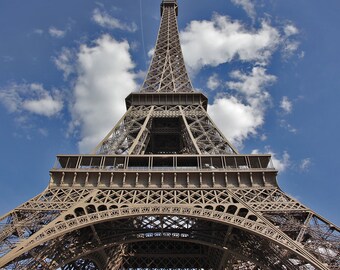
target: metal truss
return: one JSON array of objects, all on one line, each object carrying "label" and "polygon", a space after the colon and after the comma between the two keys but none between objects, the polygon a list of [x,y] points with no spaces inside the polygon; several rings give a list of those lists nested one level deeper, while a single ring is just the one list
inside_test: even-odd
[{"label": "metal truss", "polygon": [[171,1],[167,4],[165,0],[161,8],[162,8],[162,17],[157,40],[156,46],[149,70],[140,92],[149,92],[153,93],[158,92],[164,93],[169,92],[194,92],[193,88],[186,70],[181,49],[179,38],[177,22],[177,5],[176,1]]},{"label": "metal truss", "polygon": [[[127,251],[138,242],[153,241],[161,246],[166,242],[187,242],[191,245],[197,245],[204,250],[209,247],[209,252],[205,251],[203,257],[193,257],[200,260],[210,252],[219,258],[214,260],[215,266],[211,261],[204,269],[224,269],[225,265],[229,265],[228,269],[238,269],[235,265],[249,264],[260,269],[307,269],[312,265],[318,269],[339,269],[339,245],[340,237],[339,228],[319,217],[313,212],[274,187],[253,189],[187,189],[177,190],[155,189],[107,190],[93,189],[49,189],[2,218],[3,223],[1,253],[3,257],[0,262],[9,263],[5,269],[32,269],[36,268],[51,269],[58,267],[72,267],[90,260],[101,269],[106,269],[109,259],[115,257],[111,253],[119,247],[124,251],[118,252],[121,263],[120,269],[125,269],[123,265],[141,263],[158,265],[155,269],[170,265],[178,265],[177,269],[188,269],[182,265],[193,260],[189,255],[181,261],[181,256],[160,255],[146,256],[139,254],[133,258],[132,253]],[[285,263],[274,266],[278,262]],[[37,225],[37,216],[40,221]]]},{"label": "metal truss", "polygon": [[149,71],[139,93],[132,93],[126,99],[127,111],[115,126],[90,155],[59,155],[55,166],[51,169],[49,187],[40,194],[0,218],[0,269],[127,270],[226,270],[281,270],[340,269],[340,229],[282,191],[277,184],[277,171],[273,168],[270,155],[240,155],[228,141],[207,114],[207,97],[194,91],[186,71],[178,37],[177,18],[178,9],[176,0],[163,0],[161,6],[162,17],[156,47]]},{"label": "metal truss", "polygon": [[142,105],[140,106],[131,106],[122,118],[101,143],[97,146],[96,151],[99,154],[145,154],[151,139],[152,129],[156,119],[173,119],[178,120],[178,129],[173,131],[165,126],[159,131],[164,133],[177,132],[181,138],[182,144],[180,154],[233,154],[237,153],[236,149],[232,146],[213,122],[202,105],[189,105],[185,106],[175,105],[148,106]]}]

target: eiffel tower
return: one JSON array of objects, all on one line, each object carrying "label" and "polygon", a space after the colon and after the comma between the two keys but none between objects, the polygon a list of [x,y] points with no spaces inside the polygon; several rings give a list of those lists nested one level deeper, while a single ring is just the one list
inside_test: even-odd
[{"label": "eiffel tower", "polygon": [[49,186],[42,193],[1,217],[0,238],[0,269],[79,269],[140,270],[163,269],[218,269],[340,269],[340,232],[339,228],[282,191],[277,184],[277,171],[272,165],[270,155],[264,154],[247,155],[239,154],[215,125],[207,113],[208,100],[203,94],[195,91],[187,74],[180,46],[177,23],[178,7],[176,0],[163,0],[161,4],[161,21],[155,50],[149,70],[139,92],[128,95],[126,99],[127,111],[105,138],[101,141],[92,154],[82,155],[58,155],[56,165],[51,169]]}]

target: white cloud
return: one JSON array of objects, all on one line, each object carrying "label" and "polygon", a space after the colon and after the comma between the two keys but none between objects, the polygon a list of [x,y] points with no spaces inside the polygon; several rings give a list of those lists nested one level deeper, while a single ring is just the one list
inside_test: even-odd
[{"label": "white cloud", "polygon": [[257,134],[257,130],[264,122],[264,116],[267,105],[270,99],[270,95],[264,88],[276,80],[275,76],[267,74],[265,69],[261,67],[254,67],[250,73],[243,73],[240,71],[232,71],[231,76],[235,81],[226,82],[228,87],[237,91],[237,95],[233,97],[231,96],[224,96],[216,98],[213,104],[208,107],[209,113],[226,137],[233,143],[240,146],[242,143],[248,136]]},{"label": "white cloud", "polygon": [[105,136],[113,127],[126,110],[124,100],[127,94],[136,89],[135,75],[132,71],[134,64],[129,53],[129,45],[127,41],[119,42],[108,35],[104,35],[95,41],[95,45],[91,47],[82,45],[77,56],[77,68],[78,76],[74,88],[74,102],[72,105],[73,127],[79,127],[81,131],[81,139],[79,143],[79,148],[81,152],[88,152],[94,148]]},{"label": "white cloud", "polygon": [[256,128],[263,124],[263,116],[262,112],[252,106],[243,104],[242,102],[235,97],[230,96],[230,97],[219,98],[215,99],[213,104],[208,107],[208,112],[209,114],[222,132],[231,143],[239,147],[242,143],[242,141],[252,134],[256,134]]},{"label": "white cloud", "polygon": [[[284,27],[276,28],[270,25],[269,21],[263,20],[261,24],[258,28],[248,28],[241,22],[219,14],[214,14],[211,20],[195,21],[191,21],[185,29],[180,32],[181,43],[185,61],[190,71],[194,73],[199,71],[203,66],[217,66],[221,64],[229,62],[235,59],[264,66],[268,64],[274,52],[279,49],[284,59],[290,58],[298,48],[300,43],[296,40],[296,36],[299,32],[298,28],[289,22],[282,26]],[[253,4],[248,0],[233,0],[235,4],[238,4],[250,11],[252,10]]]},{"label": "white cloud", "polygon": [[66,31],[58,29],[57,28],[52,26],[52,27],[49,28],[49,33],[52,37],[59,38],[63,38],[65,36],[66,32]]},{"label": "white cloud", "polygon": [[286,121],[287,120],[281,119],[279,123],[280,123],[280,127],[281,127],[288,130],[289,132],[293,133],[297,133],[298,130]]},{"label": "white cloud", "polygon": [[294,35],[295,37],[299,32],[298,28],[290,22],[285,25],[284,26],[283,30],[284,34],[282,38],[282,50],[283,58],[286,59],[292,56],[297,50],[300,44],[301,43],[294,39]]},{"label": "white cloud", "polygon": [[231,89],[236,90],[246,95],[249,102],[254,98],[260,98],[260,96],[266,97],[266,92],[264,91],[264,87],[268,86],[276,81],[276,76],[272,75],[266,73],[266,69],[262,67],[253,67],[250,74],[245,74],[238,70],[234,71],[229,75],[234,79],[238,81],[231,81],[227,82],[227,86]]},{"label": "white cloud", "polygon": [[57,68],[63,72],[64,79],[67,79],[70,74],[74,72],[75,72],[74,63],[74,56],[71,50],[66,48],[62,48],[62,50],[60,53],[57,57],[53,57],[53,60]]},{"label": "white cloud", "polygon": [[35,29],[34,28],[33,33],[39,35],[41,35],[45,32],[41,29]]},{"label": "white cloud", "polygon": [[153,57],[155,51],[155,47],[154,47],[150,49],[147,54],[149,58]]},{"label": "white cloud", "polygon": [[285,113],[291,113],[292,111],[292,103],[288,98],[287,96],[283,96],[282,100],[281,101],[280,106]]},{"label": "white cloud", "polygon": [[49,91],[43,88],[42,84],[31,83],[33,84],[13,84],[4,89],[0,89],[0,99],[3,104],[9,112],[14,113],[22,114],[25,112],[29,112],[33,114],[50,117],[55,115],[59,113],[63,107],[62,98],[58,90]]},{"label": "white cloud", "polygon": [[211,75],[208,79],[207,83],[207,87],[211,90],[215,90],[220,86],[221,82],[218,77],[218,74],[215,73]]},{"label": "white cloud", "polygon": [[269,152],[272,156],[272,161],[275,169],[276,169],[280,172],[282,172],[286,170],[289,167],[290,163],[290,156],[285,150],[283,154],[280,158],[275,154],[277,153]]},{"label": "white cloud", "polygon": [[101,10],[97,8],[93,10],[92,20],[101,26],[106,28],[113,29],[119,29],[134,32],[137,30],[137,26],[134,22],[130,25],[127,24],[122,22],[116,18],[112,17],[104,11],[101,11]]},{"label": "white cloud", "polygon": [[299,167],[301,169],[299,170],[306,171],[309,169],[309,168],[311,164],[311,160],[310,158],[306,158],[302,160]]},{"label": "white cloud", "polygon": [[[298,41],[290,40],[286,40],[283,45],[282,48],[282,54],[284,59],[286,59],[292,56],[297,50],[300,44]],[[301,55],[297,56],[300,57],[300,56]]]},{"label": "white cloud", "polygon": [[304,58],[305,54],[304,50],[303,52],[302,50],[298,55],[299,58],[302,59]]},{"label": "white cloud", "polygon": [[[250,29],[240,22],[233,20],[226,16],[215,14],[210,21],[193,21],[180,33],[181,43],[185,61],[190,71],[195,72],[206,66],[217,66],[235,60],[239,60],[243,62],[249,62],[253,67],[250,73],[237,70],[230,73],[231,80],[226,83],[227,88],[237,91],[235,96],[218,93],[209,110],[214,120],[228,139],[235,144],[241,145],[248,136],[256,135],[258,128],[263,125],[267,106],[270,102],[271,97],[266,88],[276,81],[276,77],[267,73],[264,67],[269,63],[274,52],[279,49],[284,58],[291,56],[298,48],[299,43],[291,38],[299,33],[298,29],[290,22],[285,24],[281,30],[270,25],[268,21],[263,20],[260,27]],[[256,15],[253,3],[248,0],[233,0],[233,3],[242,6],[253,19]],[[206,84],[209,89],[217,89],[219,81],[217,77],[211,76]],[[287,98],[283,105],[286,110],[293,109]],[[296,132],[292,127],[288,126],[290,132]],[[266,139],[262,135],[261,139]]]},{"label": "white cloud", "polygon": [[38,128],[37,130],[39,134],[40,134],[45,137],[47,137],[49,134],[48,130],[44,128]]},{"label": "white cloud", "polygon": [[260,137],[261,142],[262,141],[266,141],[267,139],[267,135],[266,134],[262,134]]},{"label": "white cloud", "polygon": [[280,43],[281,39],[278,30],[270,26],[267,22],[263,21],[259,30],[249,30],[242,24],[238,21],[233,21],[227,17],[215,13],[211,21],[191,21],[189,25],[180,33],[182,48],[185,60],[189,68],[195,72],[205,66],[217,66],[237,58],[242,61],[247,61],[256,62],[262,64],[266,64],[269,60],[272,54]]},{"label": "white cloud", "polygon": [[40,115],[49,116],[47,117],[52,116],[59,112],[61,110],[62,106],[62,105],[58,100],[54,100],[51,96],[46,96],[36,100],[28,100],[24,101],[22,105],[24,109],[25,109],[30,112],[33,113]]},{"label": "white cloud", "polygon": [[21,103],[22,103],[22,99],[19,94],[21,91],[21,89],[27,88],[26,84],[25,86],[21,86],[14,84],[13,84],[5,88],[1,89],[0,90],[0,100],[1,102],[6,108],[11,113],[19,111]]},{"label": "white cloud", "polygon": [[290,23],[289,23],[285,25],[284,28],[284,32],[286,37],[287,37],[298,34],[299,32],[298,28],[294,25]]},{"label": "white cloud", "polygon": [[254,20],[256,16],[255,7],[253,1],[249,0],[231,0],[232,3],[236,5],[240,6],[245,10],[249,17],[253,19]]}]

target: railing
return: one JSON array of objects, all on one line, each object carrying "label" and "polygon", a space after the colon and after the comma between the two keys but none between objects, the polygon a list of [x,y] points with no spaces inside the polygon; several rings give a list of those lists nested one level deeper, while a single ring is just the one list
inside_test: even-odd
[{"label": "railing", "polygon": [[142,155],[137,156],[131,155],[127,156],[117,155],[59,155],[55,164],[52,170],[102,170],[106,171],[117,170],[142,171],[154,170],[161,171],[183,170],[188,171],[196,171],[194,170],[207,171],[234,170],[265,170],[263,169],[275,170],[271,161],[271,155],[218,155],[214,156],[190,155]]}]

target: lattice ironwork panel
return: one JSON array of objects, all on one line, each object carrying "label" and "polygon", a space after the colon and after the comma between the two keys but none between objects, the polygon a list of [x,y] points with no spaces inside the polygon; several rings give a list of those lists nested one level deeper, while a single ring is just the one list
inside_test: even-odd
[{"label": "lattice ironwork panel", "polygon": [[[260,194],[261,199],[258,204],[272,204],[278,201],[282,201],[282,196],[287,203],[294,201],[278,190],[266,189],[255,192],[250,192],[246,189],[222,190],[224,189],[208,190],[203,189],[195,190],[167,190],[163,189],[151,190],[87,190],[83,189],[77,190],[70,189],[66,190],[57,189],[52,191],[46,191],[41,195],[34,198],[36,203],[40,203],[45,207],[36,207],[43,210],[23,210],[30,202],[23,204],[21,212],[14,211],[4,219],[7,223],[2,230],[3,240],[0,247],[2,255],[10,252],[17,243],[30,238],[33,234],[38,232],[60,215],[64,216],[64,221],[58,218],[56,229],[58,230],[69,227],[76,227],[91,221],[104,221],[117,215],[125,215],[149,213],[165,213],[174,214],[179,213],[204,217],[225,218],[235,226],[249,226],[262,234],[267,221],[261,220],[254,210],[256,205],[248,206],[246,201],[254,203],[254,194]],[[266,217],[271,224],[287,235],[293,240],[301,242],[309,252],[322,261],[328,263],[332,270],[339,266],[339,229],[314,215],[306,208],[301,209],[301,204],[298,208],[292,209],[286,208],[282,209],[278,208],[274,211],[264,211]],[[157,230],[162,230],[161,237],[171,237],[176,235],[187,236],[194,229],[197,222],[193,219],[182,216],[175,217],[171,216],[155,216],[145,217],[141,216],[134,219],[133,223],[127,223],[122,227],[129,228],[129,234],[137,228],[142,229],[151,229],[150,233],[146,235],[142,233],[138,237],[161,236]],[[46,211],[46,202],[55,199],[56,194],[60,194],[59,203],[74,205],[71,211]],[[96,229],[88,234],[91,238],[86,241],[93,244],[101,238]],[[40,245],[38,249],[25,253],[24,257],[36,257],[31,254],[43,254],[41,249],[45,245]],[[218,235],[217,239],[210,237],[216,244],[219,239],[225,239],[226,244],[229,236]],[[45,261],[44,257],[38,257],[34,263],[41,264]],[[286,240],[280,236],[279,240],[286,244]],[[183,209],[173,206],[175,205],[183,205]],[[53,244],[49,244],[45,247],[53,248]],[[240,199],[235,194],[243,194]],[[104,232],[110,232],[110,228],[106,228]],[[273,234],[268,230],[268,236]],[[50,232],[56,231],[51,227]],[[77,199],[69,195],[74,194]],[[59,239],[54,242],[60,244]],[[226,255],[223,260],[228,261]],[[215,229],[216,234],[221,233]],[[135,208],[138,204],[141,208]],[[66,242],[63,246],[68,247]],[[94,249],[91,245],[89,250]]]},{"label": "lattice ironwork panel", "polygon": [[[306,261],[300,256],[259,236],[231,226],[197,219],[178,216],[137,216],[137,217],[99,223],[76,230],[49,241],[16,258],[6,269],[38,269],[42,267],[46,269],[53,269],[64,264],[74,267],[71,262],[80,262],[82,258],[87,258],[100,265],[100,269],[107,269],[106,266],[110,261],[112,266],[116,264],[109,260],[114,256],[116,262],[126,265],[131,262],[132,269],[136,261],[142,264],[146,262],[165,267],[167,262],[181,269],[180,264],[184,265],[199,258],[207,262],[206,269],[223,269],[224,265],[235,266],[241,260],[243,264],[249,261],[263,269],[297,269],[296,264],[306,265]],[[207,261],[207,255],[216,253],[216,248],[223,252],[216,255],[217,261]],[[170,254],[176,254],[170,257],[168,252],[171,248],[170,243],[179,246]],[[190,253],[183,260],[179,255],[183,253],[183,248]],[[121,242],[126,244],[125,248],[115,253]],[[20,264],[22,268],[12,268],[16,264]],[[156,254],[148,256],[152,250]],[[150,259],[158,258],[154,261]],[[155,248],[161,246],[164,248]],[[29,260],[30,256],[34,258]]]},{"label": "lattice ironwork panel", "polygon": [[[169,150],[182,154],[233,154],[237,153],[233,147],[215,125],[210,118],[202,105],[182,106],[131,106],[124,116],[101,143],[97,147],[97,151],[102,154],[143,154],[147,151],[155,153],[156,149],[148,150],[148,144],[155,138],[161,141],[162,137],[156,137],[156,132],[162,132],[163,137],[168,134],[172,132],[169,128],[169,118],[173,123],[177,119],[178,124],[176,125],[178,129],[176,136],[181,138],[182,144],[175,150]],[[163,122],[163,131],[157,128]]]},{"label": "lattice ironwork panel", "polygon": [[163,6],[163,12],[157,40],[156,46],[150,67],[145,80],[140,91],[143,92],[192,92],[194,91],[186,70],[180,45],[176,14],[177,4],[175,5],[169,5]]},{"label": "lattice ironwork panel", "polygon": [[152,107],[138,106],[136,107],[130,107],[128,111],[124,115],[122,118],[99,145],[98,148],[99,153],[106,154],[128,154],[130,148],[133,144],[141,129],[142,129],[146,135],[148,131],[147,125],[148,121],[146,121],[147,117],[152,111]]},{"label": "lattice ironwork panel", "polygon": [[285,211],[277,212],[266,212],[265,215],[271,222],[280,228],[285,233],[305,246],[303,247],[321,261],[325,263],[332,269],[340,269],[340,231],[332,225],[318,217],[316,214],[309,210],[310,211],[298,211],[290,213]]},{"label": "lattice ironwork panel", "polygon": [[287,210],[287,211],[292,210],[306,210],[307,208],[301,204],[301,203],[285,194],[278,188],[241,188],[239,189],[232,189],[234,194],[239,198],[246,203],[255,210],[260,211],[273,211],[278,210],[282,211]]},{"label": "lattice ironwork panel", "polygon": [[95,263],[88,259],[80,259],[78,260],[73,262],[62,267],[60,268],[63,270],[99,270]]}]

